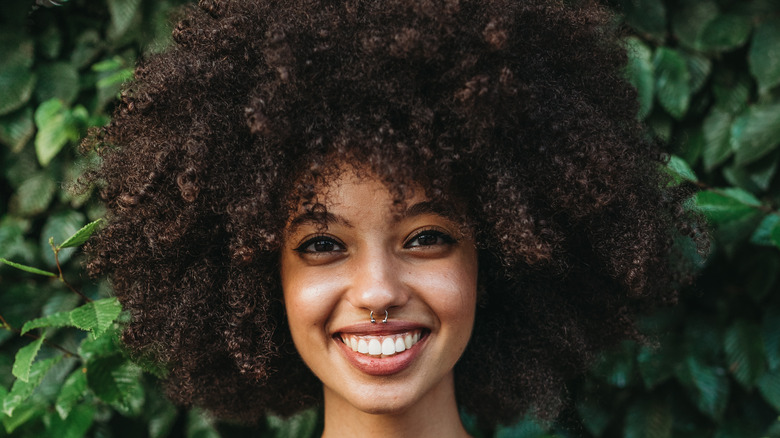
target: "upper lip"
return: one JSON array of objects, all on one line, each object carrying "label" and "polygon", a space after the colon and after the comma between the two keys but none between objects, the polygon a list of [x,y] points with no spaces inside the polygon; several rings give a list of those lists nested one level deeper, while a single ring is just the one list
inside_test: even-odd
[{"label": "upper lip", "polygon": [[403,333],[426,328],[424,325],[408,321],[391,321],[384,323],[377,321],[377,323],[363,322],[350,325],[341,328],[335,331],[333,335],[340,334],[365,335],[379,335],[386,334],[386,335]]}]

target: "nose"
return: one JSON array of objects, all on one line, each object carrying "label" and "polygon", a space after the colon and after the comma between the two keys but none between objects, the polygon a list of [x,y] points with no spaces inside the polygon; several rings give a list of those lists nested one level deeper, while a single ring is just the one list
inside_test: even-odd
[{"label": "nose", "polygon": [[384,312],[391,308],[404,306],[410,298],[410,290],[403,280],[401,261],[396,259],[389,251],[378,250],[365,253],[355,259],[350,271],[350,286],[348,300],[355,307],[370,311],[374,311],[375,315],[384,317]]}]

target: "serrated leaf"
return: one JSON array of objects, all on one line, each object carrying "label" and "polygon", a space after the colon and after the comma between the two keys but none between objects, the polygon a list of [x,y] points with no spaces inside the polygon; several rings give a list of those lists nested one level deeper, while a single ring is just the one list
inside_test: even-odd
[{"label": "serrated leaf", "polygon": [[[44,261],[50,266],[55,266],[56,262],[49,240],[53,239],[54,242],[63,241],[78,231],[83,226],[86,219],[81,212],[73,210],[65,210],[50,215],[46,220],[41,231],[39,242]],[[70,248],[59,250],[59,258],[60,264],[67,262],[73,255],[76,249]]]},{"label": "serrated leaf", "polygon": [[108,403],[121,402],[126,395],[131,390],[130,386],[137,385],[137,380],[140,375],[140,369],[135,365],[130,363],[120,354],[115,354],[108,356],[97,357],[88,362],[86,377],[89,388],[102,400]]},{"label": "serrated leaf", "polygon": [[15,66],[7,68],[0,69],[0,115],[8,114],[22,107],[30,100],[37,80],[37,75],[26,67],[22,66]]},{"label": "serrated leaf", "polygon": [[705,168],[708,172],[729,158],[733,152],[730,145],[730,134],[733,117],[730,113],[714,108],[703,121],[703,129],[705,144],[702,157]]},{"label": "serrated leaf", "polygon": [[749,67],[752,74],[756,79],[761,90],[768,90],[780,84],[780,58],[777,51],[780,46],[780,18],[772,18],[761,23],[754,32],[748,56]]},{"label": "serrated leaf", "polygon": [[780,412],[780,371],[775,371],[764,374],[758,382],[758,387],[759,391],[763,397],[776,411]]},{"label": "serrated leaf", "polygon": [[76,247],[81,245],[85,243],[89,238],[97,229],[102,219],[98,219],[92,222],[91,222],[80,229],[78,231],[63,242],[59,247],[60,248]]},{"label": "serrated leaf", "polygon": [[667,171],[672,175],[675,184],[679,184],[683,181],[697,182],[698,180],[694,172],[685,160],[675,155],[672,155],[666,167]]},{"label": "serrated leaf", "polygon": [[730,144],[735,153],[736,165],[743,165],[754,161],[773,151],[780,143],[780,104],[752,106],[734,121],[731,127],[730,137]]},{"label": "serrated leaf", "polygon": [[712,63],[709,58],[699,54],[689,53],[683,53],[682,54],[686,61],[686,64],[691,78],[690,83],[691,93],[694,94],[701,90],[708,78],[712,70]]},{"label": "serrated leaf", "polygon": [[33,329],[45,327],[57,327],[72,326],[70,319],[70,312],[59,312],[47,316],[28,321],[22,326],[21,334],[23,335]]},{"label": "serrated leaf", "polygon": [[629,407],[625,418],[624,431],[623,436],[626,438],[667,438],[671,437],[673,418],[670,406],[662,401],[657,399],[643,400],[635,402]]},{"label": "serrated leaf", "polygon": [[20,270],[35,274],[40,275],[51,277],[57,277],[57,274],[32,267],[24,265],[10,261],[0,257],[0,263],[2,263]]},{"label": "serrated leaf", "polygon": [[698,193],[695,198],[695,202],[698,210],[704,214],[709,220],[715,223],[722,223],[734,221],[742,219],[755,213],[757,207],[761,205],[757,199],[747,192],[741,189],[733,188],[727,188],[716,191],[702,191]]},{"label": "serrated leaf", "polygon": [[73,325],[83,330],[91,331],[95,337],[99,337],[107,329],[112,325],[121,312],[121,306],[116,298],[111,297],[99,300],[88,303],[70,312],[70,318]]},{"label": "serrated leaf", "polygon": [[656,77],[656,94],[661,105],[670,115],[676,119],[681,119],[686,113],[690,103],[691,91],[690,83],[691,77],[684,57],[675,49],[666,47],[662,47],[656,50],[653,65]]},{"label": "serrated leaf", "polygon": [[724,345],[730,371],[738,382],[747,390],[751,390],[756,381],[765,371],[764,359],[765,354],[759,326],[740,319],[727,329],[724,339]]},{"label": "serrated leaf", "polygon": [[654,98],[654,82],[652,58],[652,52],[649,47],[636,37],[628,38],[626,43],[629,60],[627,68],[627,76],[630,83],[636,88],[640,105],[638,113],[638,119],[643,119],[649,115],[652,109]]},{"label": "serrated leaf", "polygon": [[3,411],[7,416],[12,416],[15,409],[23,403],[26,399],[30,397],[35,389],[40,384],[44,377],[51,367],[61,360],[62,356],[57,356],[49,359],[39,361],[33,364],[30,371],[29,377],[27,382],[17,379],[14,383],[12,388],[3,401]]},{"label": "serrated leaf", "polygon": [[750,18],[745,16],[726,14],[722,14],[707,23],[700,36],[698,47],[706,51],[721,52],[737,48],[745,43],[750,35],[752,28],[752,24]]},{"label": "serrated leaf", "polygon": [[2,422],[5,430],[8,434],[12,434],[16,429],[25,424],[31,423],[38,418],[44,415],[45,411],[45,408],[39,404],[27,403],[23,403],[14,409],[14,415],[8,416],[2,416]]},{"label": "serrated leaf", "polygon": [[51,421],[50,430],[56,431],[57,438],[80,438],[84,437],[92,425],[97,409],[96,404],[78,404],[66,418],[61,417],[56,415],[52,417]]},{"label": "serrated leaf", "polygon": [[65,381],[57,397],[55,408],[59,416],[63,419],[67,418],[71,410],[86,393],[87,386],[86,373],[84,368],[79,367],[71,373]]},{"label": "serrated leaf", "polygon": [[25,107],[24,109],[5,116],[0,119],[0,141],[10,147],[14,153],[18,153],[29,141],[33,137],[35,130],[33,119],[33,113],[31,108]]},{"label": "serrated leaf", "polygon": [[39,351],[44,340],[43,335],[26,346],[19,349],[16,354],[12,372],[13,375],[24,382],[29,382],[31,367],[33,362]]},{"label": "serrated leaf", "polygon": [[53,62],[55,63],[46,64],[39,66],[36,70],[38,77],[37,85],[35,91],[38,101],[43,102],[53,99],[61,100],[66,105],[72,104],[76,98],[79,92],[79,74],[76,68],[69,63],[61,62]]}]

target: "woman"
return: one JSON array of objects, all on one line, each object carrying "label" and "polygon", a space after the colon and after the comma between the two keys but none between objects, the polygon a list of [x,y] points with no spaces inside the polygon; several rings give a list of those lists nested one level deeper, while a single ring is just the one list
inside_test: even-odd
[{"label": "woman", "polygon": [[623,80],[624,50],[604,11],[592,2],[427,0],[353,1],[200,1],[174,29],[175,47],[140,64],[111,124],[93,141],[105,159],[97,174],[110,223],[90,245],[92,274],[110,276],[119,299],[132,316],[123,341],[140,355],[165,364],[170,397],[183,404],[203,406],[222,417],[253,421],[268,411],[286,415],[324,402],[325,436],[351,436],[365,433],[408,436],[465,436],[458,408],[489,424],[512,421],[530,408],[548,417],[560,409],[563,384],[605,348],[637,335],[633,322],[638,312],[673,300],[682,276],[669,265],[675,237],[691,233],[681,206],[686,191],[665,186],[661,153],[636,123],[635,91]]}]

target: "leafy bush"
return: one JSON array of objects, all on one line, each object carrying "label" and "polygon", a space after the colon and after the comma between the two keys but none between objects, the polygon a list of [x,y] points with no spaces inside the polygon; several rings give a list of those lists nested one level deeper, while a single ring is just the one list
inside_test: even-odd
[{"label": "leafy bush", "polygon": [[[571,385],[574,406],[552,427],[529,418],[492,431],[480,430],[465,413],[463,418],[476,437],[520,437],[732,437],[780,436],[780,300],[777,277],[780,270],[780,182],[776,176],[780,154],[780,4],[775,0],[613,0],[609,4],[622,12],[631,34],[625,41],[631,58],[626,72],[640,95],[640,115],[653,134],[669,144],[673,153],[668,168],[680,183],[695,184],[700,190],[690,203],[712,223],[712,253],[706,261],[689,256],[701,266],[700,280],[681,297],[679,305],[659,312],[641,321],[650,343],[624,343],[597,362],[590,375]],[[247,436],[314,436],[321,428],[321,416],[312,410],[287,421],[270,416],[253,428],[216,424],[200,411],[176,408],[162,396],[153,366],[146,372],[129,360],[116,339],[124,317],[106,285],[85,279],[76,247],[99,225],[102,209],[89,193],[76,195],[62,189],[96,158],[77,154],[76,145],[89,127],[105,124],[122,82],[131,77],[135,59],[168,45],[171,8],[186,0],[4,0],[0,14],[0,261],[0,437]]]}]

